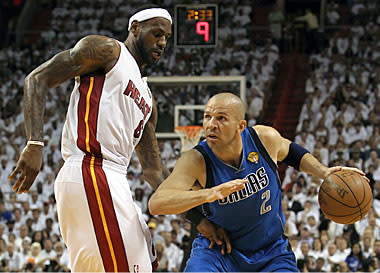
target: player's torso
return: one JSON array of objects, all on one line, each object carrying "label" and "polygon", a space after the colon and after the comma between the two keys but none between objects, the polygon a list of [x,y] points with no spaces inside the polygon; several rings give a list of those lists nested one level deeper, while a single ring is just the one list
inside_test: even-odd
[{"label": "player's torso", "polygon": [[92,154],[122,165],[128,165],[134,148],[140,140],[143,129],[152,112],[152,96],[148,87],[146,80],[142,78],[137,64],[123,43],[119,42],[121,49],[120,56],[114,67],[106,75],[81,77],[76,78],[75,86],[70,98],[70,102],[62,137],[62,154],[65,161],[70,155]]},{"label": "player's torso", "polygon": [[207,187],[209,187],[236,179],[248,178],[248,182],[243,190],[236,192],[225,198],[203,206],[204,211],[210,220],[229,231],[229,235],[232,240],[233,247],[243,251],[254,251],[265,246],[279,238],[283,234],[285,221],[281,207],[281,193],[277,171],[277,166],[270,158],[253,129],[252,132],[256,137],[251,137],[250,129],[246,129],[242,134],[243,146],[243,156],[241,168],[237,169],[224,163],[211,151],[206,142],[202,142],[201,145],[207,153],[210,159],[207,168],[211,168],[213,183],[207,175]]}]

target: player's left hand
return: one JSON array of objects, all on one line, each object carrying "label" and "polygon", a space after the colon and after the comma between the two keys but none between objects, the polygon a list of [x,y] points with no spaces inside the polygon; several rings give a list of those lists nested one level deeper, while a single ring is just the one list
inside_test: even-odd
[{"label": "player's left hand", "polygon": [[356,168],[350,167],[336,166],[334,167],[328,168],[326,172],[325,173],[325,178],[332,174],[332,173],[343,170],[352,171],[357,173],[362,176],[368,182],[370,182],[368,178],[367,178],[365,173],[362,171]]},{"label": "player's left hand", "polygon": [[38,174],[42,164],[42,146],[30,144],[28,144],[24,149],[21,154],[16,167],[13,171],[8,178],[9,182],[15,179],[17,175],[21,172],[17,180],[13,186],[13,190],[20,194],[28,191]]},{"label": "player's left hand", "polygon": [[222,255],[224,255],[227,251],[227,253],[231,253],[231,245],[227,232],[222,228],[216,225],[211,222],[206,218],[205,218],[198,224],[197,229],[202,235],[210,241],[209,249],[210,248],[211,248],[216,244],[220,246]]}]

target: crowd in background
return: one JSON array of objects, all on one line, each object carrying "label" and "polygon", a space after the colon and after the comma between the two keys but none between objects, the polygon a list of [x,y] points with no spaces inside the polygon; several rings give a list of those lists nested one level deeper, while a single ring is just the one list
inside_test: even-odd
[{"label": "crowd in background", "polygon": [[[16,164],[20,149],[25,146],[22,105],[23,83],[25,75],[38,65],[60,51],[71,47],[82,37],[89,34],[105,35],[123,41],[127,35],[126,26],[131,13],[146,1],[101,0],[93,1],[58,1],[53,10],[49,28],[41,33],[41,38],[34,43],[25,42],[19,47],[10,46],[0,49],[0,227],[0,270],[5,271],[69,271],[68,255],[60,234],[57,218],[54,195],[54,179],[63,163],[60,152],[60,139],[68,101],[73,85],[73,80],[48,91],[46,100],[44,164],[29,193],[19,195],[11,191],[12,184],[6,179]],[[380,195],[380,132],[379,128],[380,110],[379,60],[380,54],[380,16],[375,1],[364,1],[356,0],[349,3],[348,17],[354,26],[341,30],[328,32],[326,47],[321,47],[319,52],[311,52],[310,59],[311,72],[305,88],[306,98],[300,117],[295,141],[308,149],[326,165],[340,165],[355,166],[365,171],[370,180],[375,197]],[[319,209],[317,194],[320,181],[288,167],[283,183],[283,210],[287,219],[285,231],[295,252],[300,271],[378,271],[380,255],[380,202],[375,198],[373,208],[365,219],[353,225],[340,225],[326,219]],[[276,76],[279,59],[279,45],[276,40],[261,39],[252,35],[252,10],[251,1],[239,1],[237,8],[230,0],[218,1],[220,18],[232,18],[227,23],[220,19],[218,43],[217,48],[196,50],[174,47],[171,42],[158,65],[149,71],[148,75],[158,76],[211,75],[245,75],[247,82],[247,118],[250,125],[254,125],[264,109],[264,97],[269,95]],[[136,203],[141,208],[154,240],[159,261],[158,271],[181,271],[185,262],[191,236],[191,224],[176,215],[152,217],[147,210],[147,200],[153,191],[144,178],[137,158],[134,154],[129,166],[127,176]],[[204,104],[220,87],[199,86],[194,91],[194,86],[152,88],[159,107],[159,130],[172,131],[171,122],[162,122],[171,119],[175,104]],[[162,160],[169,169],[173,168],[180,153],[181,144],[179,140],[159,139]],[[340,6],[330,2],[326,20],[336,25],[342,16]],[[180,118],[181,125],[193,124],[201,121],[185,115]],[[175,1],[167,0],[162,3],[173,14]]]}]

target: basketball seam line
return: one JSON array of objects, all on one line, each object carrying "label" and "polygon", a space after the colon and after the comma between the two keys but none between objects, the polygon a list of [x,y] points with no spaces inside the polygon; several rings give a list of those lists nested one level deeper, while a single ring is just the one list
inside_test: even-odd
[{"label": "basketball seam line", "polygon": [[[362,217],[361,213],[360,215],[358,215],[352,218],[347,224],[351,224],[357,222],[357,221],[362,219],[361,215]],[[324,213],[326,214],[324,215],[335,217],[345,217],[353,215],[351,214],[345,215],[339,216],[341,215],[332,215]],[[372,203],[372,200],[369,200],[365,206],[364,205],[363,211],[364,209],[365,208]],[[361,217],[357,220],[355,220],[355,219],[359,218],[357,217]]]},{"label": "basketball seam line", "polygon": [[[359,207],[360,215],[360,219],[362,219],[362,210],[360,206],[361,204],[361,202],[359,203],[358,199],[355,194],[352,190],[344,180],[344,179],[339,176],[340,175],[334,174],[336,176],[344,183],[351,192],[355,199],[357,203],[357,207]],[[365,194],[366,192],[364,188],[363,193],[363,197],[364,199],[362,200],[365,200]],[[350,179],[354,182],[356,182],[352,177],[351,175]],[[361,186],[364,187],[364,185]]]},{"label": "basketball seam line", "polygon": [[322,188],[324,187],[321,187],[321,190],[329,197],[339,203],[349,208],[356,208],[356,206],[352,206],[348,205],[332,196],[326,191]]}]

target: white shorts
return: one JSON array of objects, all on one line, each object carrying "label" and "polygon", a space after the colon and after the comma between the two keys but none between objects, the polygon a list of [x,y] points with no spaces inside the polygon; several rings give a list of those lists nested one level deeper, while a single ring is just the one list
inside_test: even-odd
[{"label": "white shorts", "polygon": [[155,261],[156,257],[149,230],[139,210],[134,203],[132,197],[126,177],[126,169],[109,161],[87,156],[72,156],[65,163],[58,175],[55,184],[55,192],[59,222],[61,231],[64,241],[68,248],[71,268],[72,272],[152,272],[152,265]]}]

